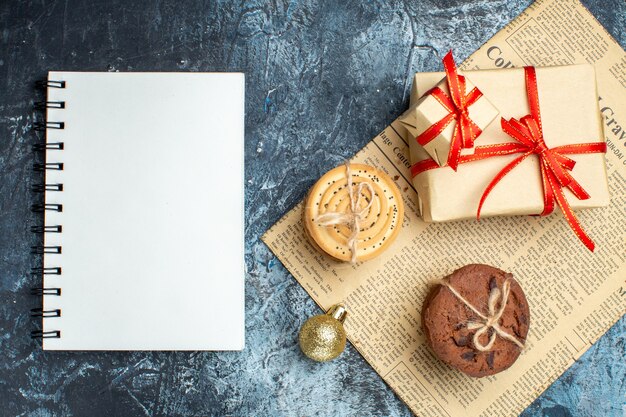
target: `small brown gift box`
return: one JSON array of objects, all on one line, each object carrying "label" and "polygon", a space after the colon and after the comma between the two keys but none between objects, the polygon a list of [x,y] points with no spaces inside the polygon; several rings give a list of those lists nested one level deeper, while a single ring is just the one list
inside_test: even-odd
[{"label": "small brown gift box", "polygon": [[[427,130],[427,129],[447,116],[449,112],[439,100],[426,91],[420,90],[422,94],[418,100],[411,100],[411,107],[399,118],[413,140]],[[441,133],[429,142],[423,145],[424,150],[441,166],[446,165],[457,121],[452,120]],[[484,94],[477,101],[468,107],[468,113],[471,120],[483,131],[498,115],[498,110]],[[444,73],[444,78],[436,84],[446,95],[450,96],[447,80]],[[465,76],[466,93],[470,91],[475,87],[470,78]],[[474,148],[461,148],[461,155],[472,154]],[[479,135],[476,139],[477,144],[481,144]]]},{"label": "small brown gift box", "polygon": [[[536,72],[544,137],[548,148],[564,145],[605,141],[598,106],[594,68],[590,65],[568,66],[537,68]],[[426,222],[436,222],[475,218],[481,196],[490,182],[505,166],[519,155],[507,155],[461,164],[456,172],[447,166],[421,172],[412,179],[418,194],[420,214]],[[498,183],[484,203],[480,216],[540,214],[544,208],[544,196],[539,161],[536,155],[531,155],[512,170]],[[530,113],[526,89],[524,68],[471,71],[465,73],[501,113],[505,119],[522,117]],[[604,153],[599,153],[567,155],[577,163],[570,173],[591,196],[586,200],[579,200],[567,189],[563,189],[566,198],[573,210],[605,206],[609,205],[609,196]],[[412,103],[441,81],[444,73],[419,73],[415,75],[411,99]],[[479,146],[516,141],[503,131],[498,121],[487,126],[480,137]],[[428,158],[429,154],[408,134],[412,164]]]}]

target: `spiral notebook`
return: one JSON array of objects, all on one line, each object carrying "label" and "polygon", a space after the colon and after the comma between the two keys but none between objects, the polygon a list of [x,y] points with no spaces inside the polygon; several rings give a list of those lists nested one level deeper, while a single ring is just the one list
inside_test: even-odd
[{"label": "spiral notebook", "polygon": [[35,185],[35,191],[45,192],[45,203],[38,206],[44,213],[44,223],[33,226],[34,232],[43,233],[42,246],[33,249],[43,255],[43,286],[33,291],[42,298],[42,307],[32,311],[42,318],[42,328],[33,332],[32,337],[42,337],[44,350],[241,350],[244,345],[243,175],[244,111],[244,75],[237,73],[117,73],[49,72],[47,81],[46,118],[46,144],[38,147],[45,152],[45,161],[34,168],[45,171],[45,184]]}]

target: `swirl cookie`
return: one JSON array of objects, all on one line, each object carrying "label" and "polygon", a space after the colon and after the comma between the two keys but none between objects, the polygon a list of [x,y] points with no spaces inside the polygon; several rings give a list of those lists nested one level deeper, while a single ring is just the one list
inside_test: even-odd
[{"label": "swirl cookie", "polygon": [[303,216],[306,232],[314,246],[332,257],[341,261],[352,262],[369,260],[383,252],[394,240],[402,225],[404,210],[402,196],[392,179],[383,172],[373,167],[361,164],[346,164],[335,168],[322,176],[309,192],[305,204]]}]

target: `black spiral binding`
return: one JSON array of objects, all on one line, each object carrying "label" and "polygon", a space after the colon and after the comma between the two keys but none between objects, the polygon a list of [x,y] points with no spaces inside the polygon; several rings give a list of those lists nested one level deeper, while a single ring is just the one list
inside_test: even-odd
[{"label": "black spiral binding", "polygon": [[31,207],[31,211],[41,213],[45,211],[49,211],[62,212],[64,207],[60,204],[33,204]]},{"label": "black spiral binding", "polygon": [[[42,184],[31,184],[32,193],[63,192],[63,183],[46,183]],[[47,275],[61,276],[63,268],[59,267],[36,267],[31,269],[31,274],[42,279]],[[32,308],[30,316],[44,319],[57,317],[61,317],[61,309],[54,309]],[[46,162],[42,163],[33,163],[34,172],[43,172],[45,178],[45,172],[49,170],[63,170],[65,165],[61,162]],[[50,129],[65,129],[65,122],[59,121],[47,121],[33,123],[33,129],[39,131],[46,131]],[[43,213],[47,211],[63,212],[63,204],[37,203],[31,206],[31,210],[36,213]],[[64,150],[64,142],[47,142],[47,136],[44,144],[35,144],[32,151],[45,153],[50,150]],[[32,225],[30,231],[38,235],[49,233],[62,233],[62,225]],[[40,297],[49,296],[61,296],[61,288],[41,287],[31,288],[31,295]],[[42,245],[31,247],[33,254],[41,255],[48,254],[62,254],[62,246],[50,246]],[[35,103],[35,110],[58,109],[65,109],[65,101],[45,101]],[[38,329],[31,332],[31,337],[39,339],[54,338],[61,338],[61,330],[42,331],[44,329]],[[46,80],[36,83],[39,88],[57,88],[64,89],[66,85],[65,81]]]},{"label": "black spiral binding", "polygon": [[63,142],[59,142],[57,143],[53,143],[37,144],[33,146],[33,151],[44,151],[49,149],[52,150],[63,150],[64,148],[64,144]]},{"label": "black spiral binding", "polygon": [[60,331],[56,330],[52,331],[48,331],[36,330],[35,331],[31,331],[31,337],[34,338],[42,338],[40,339],[49,338],[60,338],[61,336]]}]

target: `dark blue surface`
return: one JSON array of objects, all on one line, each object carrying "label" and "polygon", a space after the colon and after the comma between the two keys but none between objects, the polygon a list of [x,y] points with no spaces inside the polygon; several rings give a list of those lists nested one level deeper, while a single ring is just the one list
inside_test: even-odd
[{"label": "dark blue surface", "polygon": [[[259,240],[260,235],[303,197],[308,187],[324,172],[353,154],[406,108],[410,77],[415,71],[440,69],[439,56],[452,47],[460,62],[530,4],[527,0],[367,2],[302,0],[233,2],[229,1],[5,1],[0,1],[0,326],[0,415],[58,416],[229,415],[410,415],[409,411],[351,346],[336,362],[318,365],[302,357],[295,338],[303,320],[320,310]],[[37,324],[27,313],[38,302],[27,293],[40,279],[29,276],[30,268],[41,261],[28,253],[38,239],[28,232],[30,225],[42,220],[28,210],[33,199],[28,184],[42,180],[30,170],[36,158],[29,146],[44,139],[30,128],[41,116],[32,112],[32,103],[43,96],[32,87],[35,80],[43,78],[48,70],[133,71],[243,71],[247,74],[246,133],[246,262],[247,266],[246,289],[247,328],[246,349],[239,353],[162,353],[154,352],[106,353],[45,353],[27,335]],[[527,416],[622,416],[626,409],[626,319],[622,319],[523,414]],[[586,4],[624,48],[626,44],[626,3],[622,0],[584,0]]]}]

